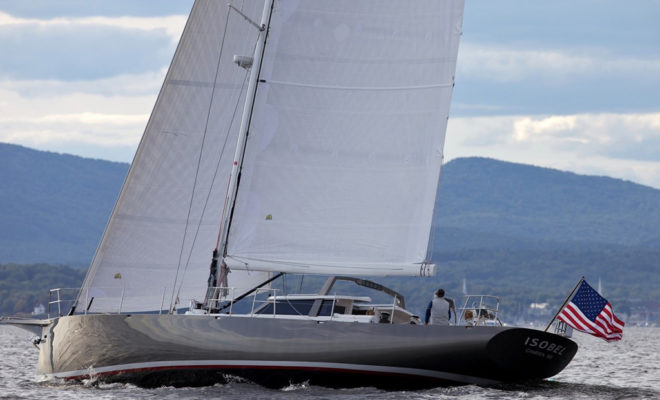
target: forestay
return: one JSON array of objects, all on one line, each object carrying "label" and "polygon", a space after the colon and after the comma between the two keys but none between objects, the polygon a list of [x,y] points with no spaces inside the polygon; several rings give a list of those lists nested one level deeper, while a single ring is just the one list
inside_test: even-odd
[{"label": "forestay", "polygon": [[443,147],[462,21],[463,1],[373,1],[275,0],[270,24],[229,235],[226,263],[234,269],[339,274],[414,275],[427,273],[428,245],[443,154]]},{"label": "forestay", "polygon": [[[229,173],[231,169],[247,82],[248,71],[236,66],[232,60],[234,55],[252,55],[259,31],[227,6],[227,1],[199,0],[195,3],[129,173],[79,296],[77,312],[82,312],[91,303],[90,312],[132,311],[142,311],[167,309],[178,294],[185,307],[187,299],[204,300],[212,251],[216,245]],[[229,275],[229,286],[248,288],[266,279],[266,274],[237,271]],[[235,5],[249,16],[258,19],[262,12],[263,1],[240,2]]]}]

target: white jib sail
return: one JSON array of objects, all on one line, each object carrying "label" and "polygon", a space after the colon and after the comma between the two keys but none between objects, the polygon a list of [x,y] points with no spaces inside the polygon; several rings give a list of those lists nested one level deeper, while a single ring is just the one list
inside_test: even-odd
[{"label": "white jib sail", "polygon": [[[145,311],[168,309],[178,294],[181,306],[187,306],[189,299],[204,300],[212,251],[216,245],[229,174],[231,168],[249,72],[233,63],[234,55],[252,55],[259,31],[228,6],[227,1],[197,0],[194,6],[123,188],[78,298],[78,313],[90,306],[89,312]],[[235,271],[229,275],[229,286],[237,287],[236,296],[267,278],[267,274]],[[253,19],[261,18],[263,1],[238,2],[234,6]]]},{"label": "white jib sail", "polygon": [[233,269],[339,274],[416,275],[424,272],[439,177],[463,13],[463,0],[383,1],[276,0],[273,8],[229,236],[226,262]]}]

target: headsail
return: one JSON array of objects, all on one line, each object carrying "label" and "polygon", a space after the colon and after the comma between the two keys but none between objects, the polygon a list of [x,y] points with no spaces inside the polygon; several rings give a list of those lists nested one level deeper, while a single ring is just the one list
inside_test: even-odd
[{"label": "headsail", "polygon": [[[167,309],[178,293],[182,301],[192,298],[203,300],[212,252],[216,244],[229,173],[231,169],[245,91],[248,71],[235,65],[233,55],[251,55],[259,32],[235,12],[230,11],[226,1],[198,0],[194,5],[173,60],[123,188],[78,298],[78,311],[84,310],[91,303],[91,312],[117,312],[121,304],[122,311],[141,311]],[[267,278],[266,274],[238,271],[230,274],[230,286],[250,288]],[[263,1],[251,1],[235,5],[246,15],[256,18],[262,14]]]},{"label": "headsail", "polygon": [[342,274],[416,275],[424,272],[437,188],[443,155],[443,148],[463,13],[463,1],[315,1],[275,0],[228,240],[226,263],[234,269]]}]

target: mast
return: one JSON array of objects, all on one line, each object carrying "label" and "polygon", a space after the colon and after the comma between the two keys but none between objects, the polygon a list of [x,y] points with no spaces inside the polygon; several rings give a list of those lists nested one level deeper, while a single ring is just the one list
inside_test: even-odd
[{"label": "mast", "polygon": [[[260,71],[272,12],[273,0],[265,0],[260,26],[255,24],[238,10],[230,6],[245,18],[251,24],[259,27],[260,33],[256,44],[252,62],[244,106],[234,159],[229,181],[225,204],[230,206],[227,214],[223,213],[218,244],[213,253],[209,283],[209,290],[212,285],[217,286],[222,282],[225,286],[228,272],[223,261],[220,272],[217,276],[217,265],[220,257],[224,257],[226,253],[229,227],[236,197],[242,163],[257,89],[258,79]],[[237,55],[234,60],[240,67],[244,57]]]}]

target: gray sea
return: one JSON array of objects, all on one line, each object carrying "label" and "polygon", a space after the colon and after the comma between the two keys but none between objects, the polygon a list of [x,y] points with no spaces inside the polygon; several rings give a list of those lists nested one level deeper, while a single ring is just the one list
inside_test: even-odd
[{"label": "gray sea", "polygon": [[572,363],[561,373],[549,380],[533,385],[507,385],[495,387],[462,386],[415,391],[385,391],[367,387],[363,388],[339,390],[307,385],[297,385],[278,390],[267,389],[250,383],[237,382],[200,388],[177,388],[165,387],[154,389],[145,389],[125,384],[100,384],[96,382],[86,382],[82,384],[39,382],[34,374],[38,353],[29,341],[31,334],[18,328],[0,325],[0,399],[130,399],[268,399],[307,400],[326,399],[340,400],[385,399],[652,399],[660,399],[660,328],[625,328],[624,339],[615,343],[608,343],[584,334],[576,333],[573,339],[581,346]]}]

